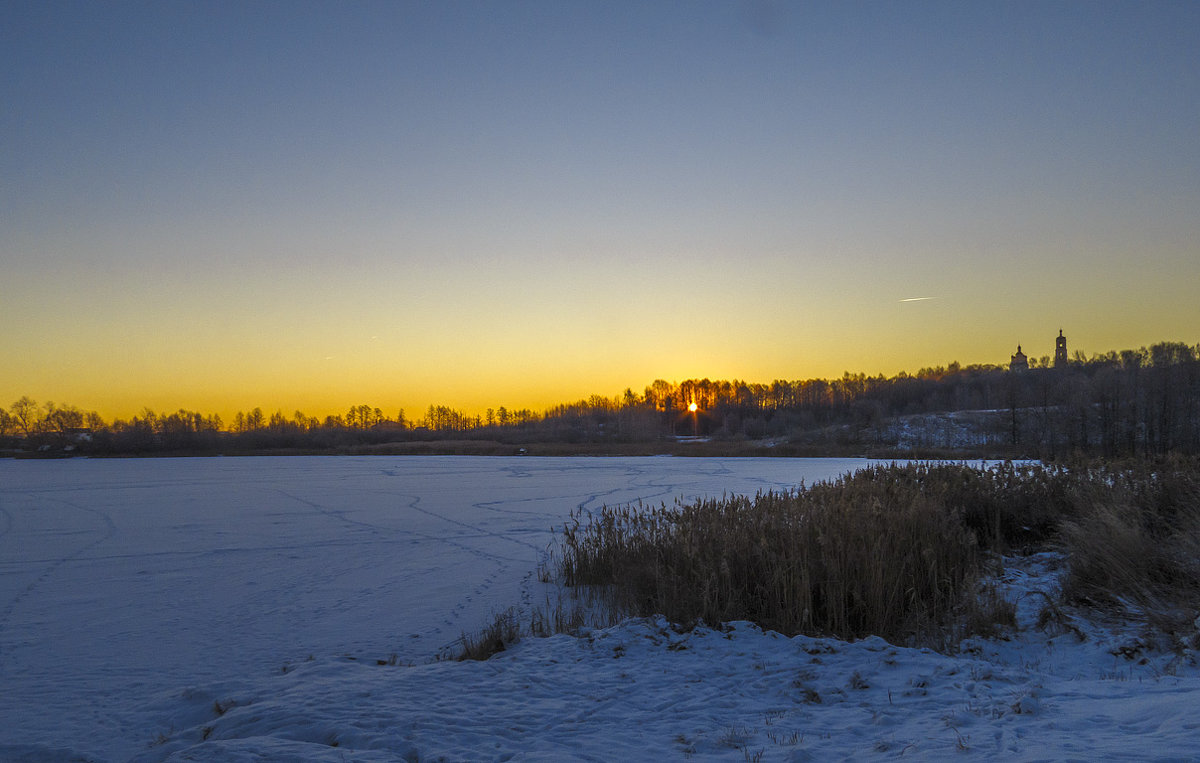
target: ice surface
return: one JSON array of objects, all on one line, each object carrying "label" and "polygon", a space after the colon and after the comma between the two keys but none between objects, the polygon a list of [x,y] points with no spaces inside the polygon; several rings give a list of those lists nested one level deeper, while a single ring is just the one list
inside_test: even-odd
[{"label": "ice surface", "polygon": [[0,719],[0,743],[66,747],[105,759],[125,759],[170,725],[154,717],[159,702],[194,686],[231,687],[305,659],[344,656],[424,661],[496,612],[521,602],[557,525],[576,507],[770,489],[836,476],[865,463],[851,459],[578,459],[426,457],[294,458],[0,461]]},{"label": "ice surface", "polygon": [[968,640],[953,656],[891,645],[875,637],[855,643],[763,633],[749,624],[679,634],[660,620],[633,621],[580,638],[527,639],[484,663],[430,662],[434,654],[499,611],[538,594],[534,573],[552,535],[573,508],[788,487],[838,475],[867,463],[851,459],[590,459],[373,457],[0,462],[0,761],[184,761],[613,760],[716,759],[811,760],[875,758],[1049,760],[1143,759],[1196,760],[1200,746],[1200,675],[1191,649],[1157,650],[1134,628],[1117,623],[1095,624],[1073,612],[1047,631],[1035,627],[1039,612],[1057,586],[1062,560],[1050,553],[1008,561],[1001,583],[1018,605],[1019,631],[1002,640]]}]

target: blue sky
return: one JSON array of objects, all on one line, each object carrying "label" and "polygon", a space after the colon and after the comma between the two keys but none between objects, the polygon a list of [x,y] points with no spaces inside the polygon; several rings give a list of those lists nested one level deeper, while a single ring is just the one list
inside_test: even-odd
[{"label": "blue sky", "polygon": [[28,394],[126,414],[140,408],[282,406],[337,410],[357,401],[419,409],[434,401],[470,408],[539,405],[689,376],[760,380],[908,370],[949,362],[1003,362],[1019,340],[1032,355],[1050,354],[1060,326],[1076,348],[1095,353],[1169,339],[1196,343],[1200,316],[1193,293],[1200,280],[1200,3],[939,3],[371,3],[5,3],[0,31],[2,260],[0,355],[7,359],[0,400]]}]

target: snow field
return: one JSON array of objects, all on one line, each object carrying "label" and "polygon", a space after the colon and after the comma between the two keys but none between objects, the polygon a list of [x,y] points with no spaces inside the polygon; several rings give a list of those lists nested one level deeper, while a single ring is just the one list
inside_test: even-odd
[{"label": "snow field", "polygon": [[1130,624],[1096,621],[1071,610],[1045,630],[1037,627],[1040,611],[1055,596],[1064,560],[1052,553],[1007,559],[998,584],[1016,604],[1019,629],[1004,639],[968,639],[952,655],[892,645],[876,637],[854,642],[764,633],[748,622],[679,633],[661,619],[636,620],[574,637],[526,638],[486,662],[434,662],[433,657],[507,607],[539,604],[548,591],[534,576],[556,526],[576,507],[777,488],[833,477],[866,463],[854,460],[373,458],[0,462],[0,761],[766,760],[1198,760],[1200,755],[1200,672],[1192,649],[1169,650]]},{"label": "snow field", "polygon": [[[369,457],[361,458],[293,458],[0,461],[0,719],[0,760],[124,760],[169,749],[176,736],[207,723],[221,697],[263,697],[260,686],[280,687],[282,665],[297,665],[296,677],[317,669],[352,672],[377,660],[424,663],[510,606],[540,603],[545,590],[534,578],[553,533],[573,509],[644,500],[651,502],[794,486],[800,482],[831,478],[867,463],[852,459],[587,459]],[[318,754],[308,748],[296,760]]]},{"label": "snow field", "polygon": [[[341,760],[344,754],[355,760],[671,760],[675,759],[852,760],[867,758],[1053,760],[1143,759],[1194,760],[1199,725],[1193,701],[1198,683],[1194,665],[1182,676],[1177,658],[1160,654],[1141,662],[1110,654],[1124,638],[1096,630],[1082,643],[1073,635],[1028,634],[1017,641],[971,644],[957,657],[895,646],[873,637],[855,643],[764,633],[748,622],[680,634],[662,620],[636,620],[580,638],[529,639],[485,662],[443,663],[401,667],[319,660],[300,665],[257,687],[259,694],[221,698],[231,709],[214,718],[209,694],[196,695],[195,710],[209,717],[137,759],[147,761]],[[1015,587],[1033,590],[1055,579],[1045,559],[1035,559]],[[1108,663],[1115,672],[1095,672]]]}]

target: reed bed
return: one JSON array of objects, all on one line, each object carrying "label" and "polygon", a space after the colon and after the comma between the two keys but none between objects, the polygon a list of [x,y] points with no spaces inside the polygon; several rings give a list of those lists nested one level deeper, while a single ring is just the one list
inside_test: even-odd
[{"label": "reed bed", "polygon": [[1068,554],[1069,572],[1063,589],[1066,601],[1142,617],[1158,630],[1196,639],[1195,633],[1200,613],[1200,459],[1175,458],[1152,462],[1128,463],[1119,468],[1092,468],[1078,473],[1073,497],[1077,503],[1074,515],[1061,523],[1060,536]]},{"label": "reed bed", "polygon": [[986,632],[1013,622],[1013,608],[986,586],[986,568],[1004,554],[1054,546],[1065,550],[1071,567],[1064,593],[1070,601],[1102,606],[1135,600],[1145,608],[1195,614],[1200,531],[1200,461],[1173,458],[1167,461],[1114,464],[1022,465],[1007,463],[984,469],[961,464],[898,464],[869,468],[835,481],[798,489],[650,507],[639,504],[576,513],[563,532],[556,556],[559,576],[564,585],[601,593],[613,610],[639,616],[661,614],[678,624],[747,620],[788,635],[800,633],[855,638],[876,634],[897,641],[944,641],[949,633]]},{"label": "reed bed", "polygon": [[896,642],[951,648],[966,634],[995,635],[1015,625],[1014,607],[988,582],[1003,556],[1053,548],[1065,554],[1067,568],[1060,600],[1046,604],[1051,614],[1063,606],[1082,606],[1137,620],[1183,645],[1200,646],[1200,457],[1170,457],[1114,462],[1083,461],[1052,465],[1001,463],[986,469],[962,464],[896,464],[868,468],[832,482],[797,489],[658,506],[628,505],[576,512],[562,532],[539,579],[563,584],[570,593],[531,611],[529,627],[521,626],[516,610],[504,611],[484,632],[463,638],[461,658],[484,659],[528,634],[578,633],[632,616],[662,615],[680,625],[748,620],[781,633],[857,638],[875,634]]},{"label": "reed bed", "polygon": [[564,531],[560,567],[565,585],[605,587],[618,607],[636,615],[660,614],[681,623],[747,620],[786,634],[828,634],[851,638],[873,634],[902,639],[953,619],[975,596],[983,556],[978,537],[947,498],[948,491],[927,488],[931,470],[923,466],[867,470],[833,483],[787,492],[725,497],[656,508],[641,506],[605,507],[596,515],[578,514]]}]

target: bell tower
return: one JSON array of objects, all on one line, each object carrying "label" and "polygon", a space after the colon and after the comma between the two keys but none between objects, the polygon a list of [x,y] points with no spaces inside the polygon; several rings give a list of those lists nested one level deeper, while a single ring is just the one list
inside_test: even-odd
[{"label": "bell tower", "polygon": [[1068,363],[1068,357],[1065,337],[1061,328],[1059,334],[1056,340],[1054,363],[1054,367],[1065,367]]}]

